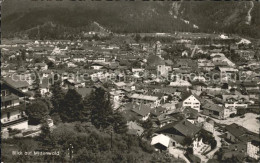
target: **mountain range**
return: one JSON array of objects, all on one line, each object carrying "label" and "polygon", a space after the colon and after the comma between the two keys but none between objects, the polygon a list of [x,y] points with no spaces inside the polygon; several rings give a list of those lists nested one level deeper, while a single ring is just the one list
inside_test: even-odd
[{"label": "mountain range", "polygon": [[211,32],[233,34],[237,34],[247,36],[254,38],[260,38],[260,3],[256,1],[166,1],[143,1],[139,0],[131,1],[94,1],[64,0],[60,1],[56,0],[49,1],[31,0],[7,0],[2,3],[2,24],[1,29],[3,37],[11,37],[20,36],[33,38],[41,36],[41,38],[65,38],[74,36],[78,36],[87,31],[93,30],[94,21],[110,31],[118,33],[131,33],[170,32],[180,31],[195,32]]}]

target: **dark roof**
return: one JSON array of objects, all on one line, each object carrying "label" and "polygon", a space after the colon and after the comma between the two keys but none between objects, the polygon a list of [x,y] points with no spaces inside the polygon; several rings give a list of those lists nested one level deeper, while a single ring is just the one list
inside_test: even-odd
[{"label": "dark roof", "polygon": [[20,98],[16,95],[14,94],[10,94],[12,95],[5,96],[1,96],[1,101],[3,102],[12,100],[16,100]]},{"label": "dark roof", "polygon": [[9,77],[4,78],[5,81],[12,86],[16,88],[18,88],[29,87],[29,83],[23,79],[19,79],[21,78],[18,76],[13,76],[13,78]]},{"label": "dark roof", "polygon": [[191,119],[197,119],[198,117],[198,111],[189,107],[186,107],[183,111],[183,112],[186,116],[186,118]]},{"label": "dark roof", "polygon": [[197,134],[200,130],[200,128],[188,121],[189,120],[184,119],[183,120],[176,122],[171,123],[164,126],[156,131],[157,132],[162,132],[169,129],[173,128],[177,130],[185,136],[190,136],[192,137]]},{"label": "dark roof", "polygon": [[239,140],[242,142],[246,142],[254,140],[260,141],[259,135],[250,131],[243,127],[235,123],[233,123],[225,127],[225,129]]},{"label": "dark roof", "polygon": [[206,99],[204,100],[203,100],[202,104],[201,104],[204,109],[211,110],[215,111],[220,112],[224,110],[224,107],[221,107],[216,104],[215,103],[210,101]]},{"label": "dark roof", "polygon": [[134,112],[138,114],[138,115],[145,116],[150,113],[151,109],[150,106],[142,104],[140,104],[140,105],[136,107],[136,105],[132,105],[135,107],[131,110]]}]

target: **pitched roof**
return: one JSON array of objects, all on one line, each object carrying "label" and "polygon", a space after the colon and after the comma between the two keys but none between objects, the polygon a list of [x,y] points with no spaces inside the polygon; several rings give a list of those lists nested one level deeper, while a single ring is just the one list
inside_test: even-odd
[{"label": "pitched roof", "polygon": [[204,109],[211,110],[219,112],[223,111],[225,108],[223,107],[221,107],[214,103],[209,101],[210,100],[203,100],[202,104],[201,104]]},{"label": "pitched roof", "polygon": [[130,96],[130,98],[140,99],[145,100],[151,101],[155,101],[159,98],[155,96],[142,95],[138,94],[132,94],[134,95]]},{"label": "pitched roof", "polygon": [[12,77],[8,77],[4,78],[4,81],[11,85],[12,86],[16,88],[29,87],[29,83],[23,79],[18,76],[14,76]]},{"label": "pitched roof", "polygon": [[161,134],[158,135],[152,138],[151,145],[154,145],[159,143],[160,144],[166,147],[168,147],[170,142],[170,138],[168,136]]},{"label": "pitched roof", "polygon": [[134,108],[131,110],[134,112],[138,114],[138,115],[145,116],[149,114],[151,110],[150,106],[142,104],[138,105],[140,106],[136,105],[133,105]]},{"label": "pitched roof", "polygon": [[36,63],[35,66],[36,67],[40,66],[41,67],[47,66],[46,65],[46,63]]},{"label": "pitched roof", "polygon": [[91,91],[95,89],[91,88],[87,88],[83,87],[85,88],[80,88],[76,89],[77,93],[79,93],[83,98],[87,96],[88,95],[90,95]]},{"label": "pitched roof", "polygon": [[225,129],[234,136],[238,139],[243,142],[249,142],[247,141],[258,140],[259,142],[260,138],[259,140],[259,135],[255,133],[251,132],[245,128],[235,123],[233,123],[231,124],[226,126]]},{"label": "pitched roof", "polygon": [[176,122],[171,123],[162,127],[163,128],[158,129],[157,132],[162,132],[169,129],[173,128],[177,130],[185,136],[190,136],[192,137],[197,134],[200,130],[200,128],[188,121],[189,120],[184,119],[183,120]]}]

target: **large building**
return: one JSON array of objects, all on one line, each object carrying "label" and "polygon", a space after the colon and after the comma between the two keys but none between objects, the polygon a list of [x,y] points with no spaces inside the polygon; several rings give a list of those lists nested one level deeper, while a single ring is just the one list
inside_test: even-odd
[{"label": "large building", "polygon": [[26,104],[25,101],[25,94],[21,91],[15,88],[8,83],[4,81],[1,81],[1,125],[2,129],[1,130],[3,134],[3,137],[7,136],[8,138],[8,130],[13,129],[24,130],[28,129],[28,121],[26,116],[24,112]]}]

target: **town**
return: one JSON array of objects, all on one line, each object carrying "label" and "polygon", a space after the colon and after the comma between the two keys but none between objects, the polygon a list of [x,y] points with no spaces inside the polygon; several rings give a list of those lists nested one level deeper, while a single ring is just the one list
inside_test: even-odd
[{"label": "town", "polygon": [[[259,162],[260,156],[259,120],[260,102],[260,46],[259,41],[234,35],[183,32],[169,33],[146,33],[116,34],[109,31],[103,32],[90,31],[84,34],[86,38],[75,40],[31,40],[11,39],[2,40],[1,49],[1,106],[2,162],[35,162],[39,161],[58,162],[70,161],[77,162],[107,162],[137,162],[207,162],[211,163],[224,162]],[[20,155],[11,155],[12,151],[20,151],[25,152],[34,151],[60,153],[57,155],[36,157]]]}]

